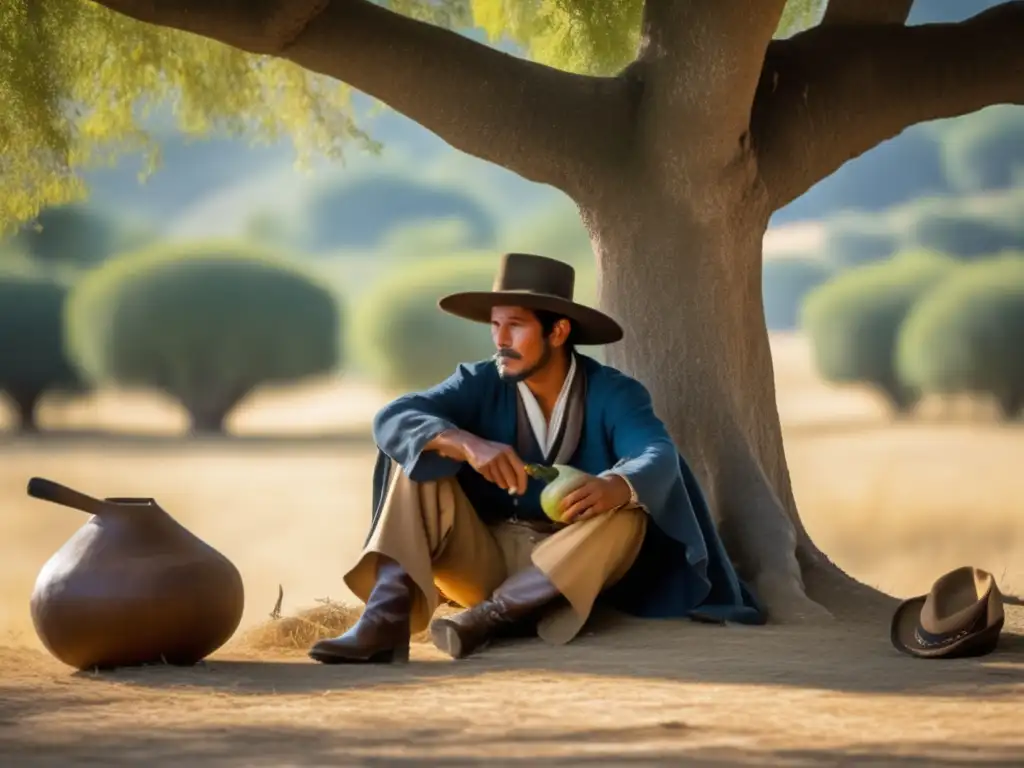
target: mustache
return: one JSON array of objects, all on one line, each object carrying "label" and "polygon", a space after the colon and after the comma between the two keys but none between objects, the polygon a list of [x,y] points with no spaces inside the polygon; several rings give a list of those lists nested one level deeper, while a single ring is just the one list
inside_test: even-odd
[{"label": "mustache", "polygon": [[522,356],[514,350],[510,348],[501,348],[493,354],[492,359],[497,360],[506,359],[517,360],[521,360]]}]

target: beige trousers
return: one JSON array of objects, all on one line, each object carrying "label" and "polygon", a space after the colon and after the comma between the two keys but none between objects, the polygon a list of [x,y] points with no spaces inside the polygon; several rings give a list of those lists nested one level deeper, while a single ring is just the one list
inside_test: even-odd
[{"label": "beige trousers", "polygon": [[584,625],[599,593],[622,578],[636,559],[646,530],[647,516],[641,509],[627,508],[566,526],[548,535],[514,523],[485,526],[454,477],[432,482],[415,483],[396,467],[384,500],[380,519],[358,562],[343,578],[353,593],[365,603],[375,583],[379,554],[399,562],[418,589],[412,603],[411,630],[415,634],[427,626],[440,601],[439,592],[465,608],[486,600],[507,577],[532,564],[542,571],[565,598],[543,613],[537,625],[538,635],[546,641],[560,645],[573,639]]}]

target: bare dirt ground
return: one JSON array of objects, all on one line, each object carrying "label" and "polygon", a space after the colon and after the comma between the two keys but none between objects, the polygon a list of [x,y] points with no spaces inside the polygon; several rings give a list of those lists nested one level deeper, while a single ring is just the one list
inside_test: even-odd
[{"label": "bare dirt ground", "polygon": [[[354,441],[245,440],[185,443],[111,436],[0,441],[0,765],[239,765],[516,764],[693,765],[1019,764],[1024,743],[1019,717],[1024,693],[1024,609],[1011,606],[1000,651],[981,660],[923,662],[898,655],[889,645],[886,626],[720,628],[688,623],[609,620],[564,649],[526,641],[494,646],[480,656],[454,663],[418,642],[408,667],[326,668],[306,660],[303,648],[268,647],[268,615],[282,584],[286,616],[315,605],[318,598],[348,601],[340,575],[359,549],[368,517],[371,450]],[[970,407],[931,413],[918,423],[889,425],[880,406],[865,393],[829,390],[814,379],[798,339],[776,343],[780,405],[797,496],[810,531],[839,564],[861,579],[900,597],[923,592],[942,571],[968,563],[992,570],[1006,592],[1024,591],[1024,431],[969,420]],[[247,602],[242,628],[230,644],[195,669],[154,668],[77,674],[45,655],[31,627],[27,604],[36,572],[84,519],[80,513],[27,498],[24,483],[37,474],[98,495],[149,495],[237,564],[246,580]],[[234,425],[242,434],[301,425],[342,430],[365,425],[382,396],[364,389],[326,386],[303,395],[269,394],[240,414]],[[60,429],[145,429],[168,434],[181,426],[180,415],[142,396],[106,394],[88,400],[47,406],[44,422]]]}]

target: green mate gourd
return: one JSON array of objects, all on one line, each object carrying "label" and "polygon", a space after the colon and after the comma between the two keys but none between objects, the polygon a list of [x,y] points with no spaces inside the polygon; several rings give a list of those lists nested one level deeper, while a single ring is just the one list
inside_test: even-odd
[{"label": "green mate gourd", "polygon": [[549,467],[536,464],[526,464],[524,468],[528,476],[546,483],[545,487],[542,491],[540,497],[541,508],[548,517],[555,522],[562,522],[561,500],[590,477],[587,473],[567,465],[555,464]]}]

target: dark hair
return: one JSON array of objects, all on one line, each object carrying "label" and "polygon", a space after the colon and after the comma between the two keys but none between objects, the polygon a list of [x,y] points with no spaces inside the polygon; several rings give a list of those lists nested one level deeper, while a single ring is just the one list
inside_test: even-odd
[{"label": "dark hair", "polygon": [[553,331],[555,324],[560,320],[564,319],[570,323],[570,331],[566,341],[563,347],[567,353],[572,353],[575,349],[577,335],[575,326],[572,320],[565,316],[555,312],[547,310],[534,310],[535,315],[540,324],[545,337],[550,336]]}]

